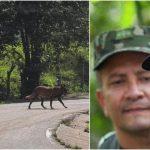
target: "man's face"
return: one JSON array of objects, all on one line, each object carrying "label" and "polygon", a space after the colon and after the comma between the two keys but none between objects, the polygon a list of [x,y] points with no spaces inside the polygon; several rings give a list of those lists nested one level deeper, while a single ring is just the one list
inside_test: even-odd
[{"label": "man's face", "polygon": [[102,90],[97,92],[97,96],[100,104],[104,111],[105,115],[109,116],[112,120],[114,124],[114,127],[120,130],[128,131],[130,132],[141,131],[149,128],[150,130],[150,72],[142,69],[141,65],[143,61],[143,60],[147,55],[147,54],[135,52],[124,52],[113,55],[107,62],[101,71],[97,73],[97,74],[99,81],[101,77],[102,86]]}]

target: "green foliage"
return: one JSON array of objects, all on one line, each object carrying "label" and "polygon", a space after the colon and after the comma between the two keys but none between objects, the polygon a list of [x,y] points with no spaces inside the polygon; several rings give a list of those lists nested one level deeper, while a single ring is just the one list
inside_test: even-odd
[{"label": "green foliage", "polygon": [[126,1],[128,2],[124,2],[120,3],[121,7],[120,7],[122,12],[121,13],[121,17],[120,15],[122,21],[120,21],[120,27],[124,28],[134,25],[135,21],[138,21],[136,19],[137,15],[136,17],[136,11],[135,2],[133,1]]},{"label": "green foliage", "polygon": [[[0,61],[0,65],[2,66],[0,67],[0,76],[3,81],[3,79],[6,79],[7,71],[8,70],[9,66],[5,64],[4,64],[4,61]],[[2,78],[3,78],[3,79]]]},{"label": "green foliage", "polygon": [[12,73],[11,78],[10,84],[11,82],[10,86],[11,92],[11,97],[15,99],[18,98],[19,98],[20,93],[19,95],[20,91],[20,84],[21,84],[20,80],[20,76],[18,71],[16,67]]},{"label": "green foliage", "polygon": [[[31,93],[31,91],[35,86],[39,84],[39,79],[41,84],[46,84],[44,85],[54,86],[56,82],[58,76],[62,76],[63,80],[63,74],[61,75],[62,71],[65,75],[65,79],[70,69],[73,74],[69,74],[70,76],[68,81],[66,80],[69,84],[73,84],[75,79],[80,82],[85,74],[80,75],[81,70],[82,68],[77,69],[78,61],[83,59],[86,66],[88,66],[88,2],[77,1],[71,2],[63,1],[59,2],[53,1],[26,2],[20,1],[0,2],[0,34],[1,32],[0,41],[0,49],[1,47],[0,56],[0,60],[4,60],[4,64],[0,64],[6,68],[2,67],[3,71],[0,73],[2,77],[3,81],[3,85],[7,86],[7,94],[9,98],[10,88],[13,85],[15,90],[18,86],[20,88],[21,96],[23,97],[27,94]],[[84,84],[88,84],[88,80],[84,80],[80,86],[83,88]],[[74,56],[72,54],[72,43],[74,46],[75,51],[73,52]],[[75,65],[72,69],[72,64],[70,64],[71,59]],[[18,85],[15,88],[14,82]],[[75,85],[71,85],[72,87],[76,87]],[[67,71],[65,74],[63,70]],[[17,71],[16,75],[13,73]],[[38,78],[41,76],[41,79]],[[62,81],[62,83],[66,81]],[[16,93],[18,92],[14,90]]]},{"label": "green foliage", "polygon": [[0,93],[0,99],[6,99],[6,89],[8,88],[7,85],[7,74],[10,70],[12,65],[16,66],[15,67],[13,70],[12,74],[11,72],[10,87],[10,97],[12,98],[19,95],[20,89],[19,91],[20,85],[20,79],[19,68],[21,68],[21,64],[23,63],[24,57],[23,59],[23,54],[21,44],[15,45],[10,45],[6,44],[4,45],[3,46],[3,50],[1,54],[2,58],[0,60],[0,79],[1,77],[0,83],[0,87],[2,87],[3,91],[4,92]]},{"label": "green foliage", "polygon": [[[10,64],[6,64],[8,63],[4,61],[0,61],[0,67],[1,65],[0,70],[0,83],[1,91],[3,88],[3,92],[1,93],[0,91],[0,100],[3,100],[3,98],[6,99],[6,85],[7,75],[7,71],[8,71],[10,66],[8,65]],[[19,85],[20,76],[19,76],[17,68],[16,67],[12,73],[11,77],[11,81],[9,82],[11,82],[10,86],[11,92],[10,94],[12,95],[10,95],[12,98],[16,96],[18,97],[20,90],[19,92],[20,83]]]},{"label": "green foliage", "polygon": [[[60,46],[59,60],[60,64],[60,68],[58,71],[58,65],[57,63],[58,59],[58,55],[55,48],[52,44],[48,43],[42,46],[45,48],[43,48],[42,63],[44,65],[43,68],[44,68],[43,73],[45,73],[50,70],[52,70],[51,71],[55,77],[55,85],[57,82],[57,78],[58,73],[60,73],[62,81],[62,84],[65,84],[67,87],[69,93],[86,92],[88,92],[88,75],[86,70],[85,70],[88,65],[88,56],[89,58],[88,52],[88,48],[79,46],[79,48],[75,43],[71,43],[71,44],[67,50],[67,48],[63,49],[63,45],[61,48]],[[84,76],[85,79],[82,88],[81,85],[81,76]],[[83,75],[83,71],[82,64],[83,62],[85,66],[84,69],[85,74]],[[43,81],[44,80],[41,80],[41,84]],[[48,79],[47,80],[43,82],[45,83]]]},{"label": "green foliage", "polygon": [[[27,94],[31,93],[31,91],[35,86],[39,84],[39,79],[41,85],[53,86],[57,84],[58,75],[62,77],[62,83],[68,84],[70,92],[82,90],[87,90],[88,80],[82,80],[86,74],[80,73],[80,72],[88,67],[88,2],[70,2],[60,1],[62,2],[49,1],[29,2],[17,1],[13,2],[11,1],[9,2],[0,2],[0,30],[1,34],[0,39],[0,49],[1,47],[0,56],[0,86],[7,94],[8,98],[10,93],[12,98],[14,96],[19,97],[20,95],[23,97]],[[84,68],[78,66],[80,60],[84,61]],[[78,84],[81,82],[82,81],[82,84]]]},{"label": "green foliage", "polygon": [[42,73],[40,80],[41,85],[44,85],[52,87],[55,85],[56,85],[56,76],[52,75],[54,74],[48,73]]},{"label": "green foliage", "polygon": [[87,61],[89,60],[89,54],[86,52],[88,52],[88,48],[84,47],[78,47],[78,49],[76,51],[76,55],[79,55],[76,57],[82,58],[82,60]]},{"label": "green foliage", "polygon": [[[67,80],[66,81],[74,80],[76,76],[76,75],[73,70],[62,70],[61,73],[63,78]],[[69,84],[69,83],[68,82],[68,84]]]},{"label": "green foliage", "polygon": [[[99,109],[99,105],[96,99],[96,92],[95,92],[97,88],[96,84],[95,86],[96,80],[95,78],[91,78],[90,85],[90,136],[91,134],[90,139],[90,143],[92,148],[96,148],[96,147],[101,136],[102,136],[107,132],[111,130],[112,130],[112,125],[109,119],[105,117],[101,109]],[[92,75],[95,76],[95,74]]]},{"label": "green foliage", "polygon": [[61,75],[62,73],[62,77],[64,82],[61,84],[65,84],[68,90],[68,93],[72,93],[87,92],[88,90],[88,85],[85,85],[85,83],[83,88],[81,88],[79,79],[77,78],[77,74],[74,74],[76,73],[72,70],[62,70]]}]

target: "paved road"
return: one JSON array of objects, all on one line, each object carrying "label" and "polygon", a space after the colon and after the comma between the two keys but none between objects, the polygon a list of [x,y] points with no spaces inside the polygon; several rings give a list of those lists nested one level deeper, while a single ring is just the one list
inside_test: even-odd
[{"label": "paved road", "polygon": [[58,101],[54,101],[53,104],[54,110],[49,109],[49,102],[45,102],[44,104],[48,109],[45,110],[41,108],[40,102],[34,102],[31,107],[33,109],[29,110],[27,108],[29,103],[6,104],[0,105],[0,148],[3,149],[63,149],[64,147],[57,142],[51,137],[47,139],[46,132],[48,130],[50,130],[56,128],[56,127],[60,120],[61,120],[67,115],[85,110],[88,110],[89,104],[88,99],[81,99],[77,100],[66,100],[64,101],[65,105],[69,108],[65,109]]}]

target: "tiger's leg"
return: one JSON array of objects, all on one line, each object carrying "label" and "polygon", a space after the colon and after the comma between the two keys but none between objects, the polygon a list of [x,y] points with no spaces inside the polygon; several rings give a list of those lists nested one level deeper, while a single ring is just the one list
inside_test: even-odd
[{"label": "tiger's leg", "polygon": [[46,108],[43,103],[44,103],[44,98],[41,97],[40,100],[41,98],[41,105],[45,110]]},{"label": "tiger's leg", "polygon": [[32,99],[29,104],[28,109],[31,109],[31,105],[33,101]]},{"label": "tiger's leg", "polygon": [[50,99],[50,105],[51,109],[54,109],[52,106],[53,99]]},{"label": "tiger's leg", "polygon": [[59,102],[66,108],[67,108],[64,104],[61,98],[62,97],[58,97]]}]

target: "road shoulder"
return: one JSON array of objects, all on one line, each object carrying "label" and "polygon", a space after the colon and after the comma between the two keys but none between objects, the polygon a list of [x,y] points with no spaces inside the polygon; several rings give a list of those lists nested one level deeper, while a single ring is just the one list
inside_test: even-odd
[{"label": "road shoulder", "polygon": [[54,134],[55,138],[59,143],[63,145],[67,148],[82,149],[88,149],[89,147],[89,118],[88,111],[84,111],[82,112],[76,113],[65,117],[58,126],[55,130]]}]

